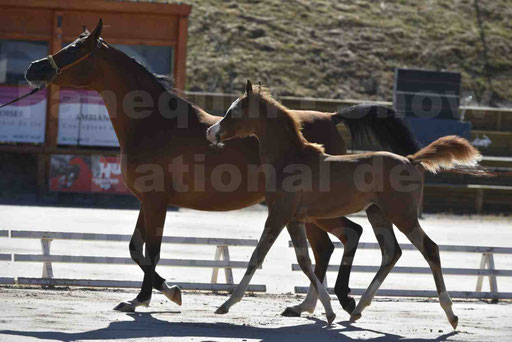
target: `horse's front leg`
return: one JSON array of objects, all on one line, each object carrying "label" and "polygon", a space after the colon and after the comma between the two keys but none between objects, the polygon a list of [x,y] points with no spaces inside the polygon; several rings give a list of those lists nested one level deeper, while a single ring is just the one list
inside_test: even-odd
[{"label": "horse's front leg", "polygon": [[[144,271],[145,269],[144,265],[145,261],[143,250],[145,241],[145,226],[143,209],[141,207],[136,225],[129,244],[130,255],[133,261]],[[166,283],[164,278],[160,276],[157,272],[155,272],[153,288],[160,291],[170,300],[178,305],[182,305],[181,294],[181,289],[177,286],[171,286]],[[123,302],[116,306],[114,310],[122,311],[126,311],[130,312],[135,310],[134,301],[129,301],[127,302]]]},{"label": "horse's front leg", "polygon": [[[159,197],[147,197],[143,199],[141,211],[143,211],[142,222],[138,221],[137,227],[145,227],[144,231],[142,243],[145,243],[145,255],[143,256],[139,253],[137,253],[137,249],[141,250],[140,244],[140,240],[135,237],[132,255],[144,272],[144,277],[140,293],[131,301],[121,303],[114,309],[121,311],[134,311],[137,306],[148,306],[151,300],[152,290],[155,283],[160,283],[160,289],[169,291],[173,290],[164,281],[160,282],[161,277],[156,273],[155,269],[160,257],[160,252],[167,206],[167,200]],[[138,217],[141,218],[141,212]]]},{"label": "horse's front leg", "polygon": [[288,221],[288,217],[279,217],[278,212],[274,215],[270,209],[269,211],[269,215],[266,221],[264,230],[256,247],[251,257],[246,271],[242,279],[228,300],[216,310],[216,314],[226,314],[232,306],[241,300],[257,268],[259,268],[263,262],[265,257]]}]

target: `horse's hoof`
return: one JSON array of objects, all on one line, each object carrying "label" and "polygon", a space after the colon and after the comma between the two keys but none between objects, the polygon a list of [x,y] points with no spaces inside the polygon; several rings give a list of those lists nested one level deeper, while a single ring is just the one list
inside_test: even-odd
[{"label": "horse's hoof", "polygon": [[140,301],[137,299],[133,299],[135,300],[124,302],[122,302],[115,307],[114,310],[124,312],[135,312],[135,308],[139,306],[141,306],[148,307],[150,303],[150,299],[144,301]]},{"label": "horse's hoof", "polygon": [[296,311],[294,307],[287,307],[281,314],[282,316],[289,317],[300,317],[301,315],[301,313]]},{"label": "horse's hoof", "polygon": [[114,310],[122,312],[134,312],[135,310],[135,306],[130,302],[120,302],[114,309]]},{"label": "horse's hoof", "polygon": [[182,296],[180,287],[175,285],[173,286],[169,286],[164,281],[162,289],[162,293],[170,300],[180,306],[182,305]]},{"label": "horse's hoof", "polygon": [[223,305],[218,308],[215,312],[217,314],[225,314],[229,312],[229,310],[225,305],[224,303]]},{"label": "horse's hoof", "polygon": [[352,323],[356,322],[356,321],[362,317],[362,314],[358,313],[360,314],[351,314],[351,316],[349,322]]},{"label": "horse's hoof", "polygon": [[456,316],[454,316],[454,318],[450,320],[450,324],[451,324],[454,330],[456,330],[456,329],[458,325],[458,317]]},{"label": "horse's hoof", "polygon": [[331,326],[336,317],[336,314],[334,313],[330,314],[332,315],[327,315],[327,320],[328,326]]},{"label": "horse's hoof", "polygon": [[349,314],[351,314],[354,310],[356,306],[356,302],[355,302],[354,298],[349,296],[344,302],[340,301],[340,303],[343,309]]}]

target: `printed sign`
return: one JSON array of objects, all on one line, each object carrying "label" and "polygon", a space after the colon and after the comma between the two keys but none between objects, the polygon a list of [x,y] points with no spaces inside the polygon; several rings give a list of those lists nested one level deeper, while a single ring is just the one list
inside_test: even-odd
[{"label": "printed sign", "polygon": [[65,145],[94,146],[112,146],[117,147],[119,144],[103,101],[97,93],[93,91],[60,90],[60,95],[58,139],[58,144]]},{"label": "printed sign", "polygon": [[108,157],[97,155],[90,156],[70,155],[51,155],[50,178],[50,191],[59,192],[82,192],[105,193],[118,193],[123,194],[128,192],[122,178],[120,163],[119,157]]},{"label": "printed sign", "polygon": [[[46,91],[41,91],[33,95],[18,102],[0,109],[0,142],[23,143],[43,143],[45,138],[45,125],[47,101]],[[31,88],[25,87],[0,87],[0,105],[7,103],[16,98],[29,92]]]}]

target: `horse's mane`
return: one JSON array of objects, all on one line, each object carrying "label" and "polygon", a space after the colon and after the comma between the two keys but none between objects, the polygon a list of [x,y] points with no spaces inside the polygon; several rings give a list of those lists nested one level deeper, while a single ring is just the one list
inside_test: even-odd
[{"label": "horse's mane", "polygon": [[299,120],[291,113],[289,109],[280,103],[272,97],[268,88],[259,85],[257,86],[253,86],[253,96],[256,95],[269,105],[264,107],[268,110],[274,107],[278,116],[278,117],[296,144],[302,148],[309,149],[324,153],[324,147],[320,144],[312,143],[305,139],[302,133],[302,126]]},{"label": "horse's mane", "polygon": [[165,75],[153,73],[148,67],[140,62],[136,59],[126,54],[122,51],[107,43],[103,39],[103,43],[113,50],[127,57],[131,61],[146,74],[156,82],[160,84],[164,89],[166,91],[170,93],[181,100],[185,102],[196,109],[200,109],[196,105],[179,95],[177,91],[174,87],[174,78],[170,75]]}]

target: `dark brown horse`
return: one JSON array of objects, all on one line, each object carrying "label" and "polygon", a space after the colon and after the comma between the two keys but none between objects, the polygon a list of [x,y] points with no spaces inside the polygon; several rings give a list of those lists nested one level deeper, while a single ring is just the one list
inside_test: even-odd
[{"label": "dark brown horse", "polygon": [[[74,42],[54,55],[32,63],[26,73],[26,79],[34,86],[46,85],[52,82],[59,86],[86,88],[96,90],[103,98],[120,144],[123,178],[128,188],[141,201],[141,209],[129,247],[132,259],[145,271],[141,291],[135,299],[117,306],[118,310],[133,311],[138,305],[149,305],[153,288],[161,291],[170,299],[181,304],[181,294],[178,288],[169,286],[155,270],[159,257],[167,205],[210,211],[224,211],[242,208],[259,203],[264,199],[265,183],[258,151],[258,144],[255,138],[238,139],[227,143],[222,150],[212,148],[205,138],[206,129],[220,120],[180,97],[147,69],[101,39],[102,24],[101,19],[93,32],[84,31]],[[416,145],[405,125],[389,109],[377,106],[357,106],[339,113],[322,113],[307,111],[297,111],[292,113],[304,126],[304,135],[312,141],[322,144],[330,154],[346,154],[346,147],[336,128],[336,123],[345,122],[353,132],[354,137],[365,136],[368,130],[373,131],[380,142],[390,145],[397,153],[408,154],[416,151]],[[319,278],[323,279],[333,247],[326,233],[330,231],[346,245],[335,290],[344,308],[350,313],[354,307],[354,301],[349,295],[348,280],[353,257],[361,232],[361,226],[343,217],[322,219],[307,225],[308,237],[313,248],[317,267],[315,271]],[[287,310],[287,314],[295,314],[315,308],[310,303]]]},{"label": "dark brown horse", "polygon": [[325,289],[318,280],[311,276],[311,265],[307,252],[307,246],[302,227],[305,223],[342,216],[365,210],[377,236],[382,254],[382,265],[358,304],[351,314],[351,320],[359,319],[364,308],[370,304],[373,297],[402,253],[393,232],[393,223],[423,255],[431,267],[441,305],[454,330],[457,326],[458,319],[453,312],[451,299],[446,290],[442,273],[438,246],[424,233],[417,218],[423,193],[424,171],[434,173],[459,167],[474,167],[481,158],[480,153],[465,139],[454,136],[442,137],[419,151],[406,157],[387,152],[380,152],[338,156],[326,154],[322,146],[307,141],[302,134],[300,123],[289,110],[270,97],[261,87],[253,88],[248,80],[245,94],[235,101],[222,120],[208,129],[207,138],[215,144],[234,138],[256,136],[259,141],[260,156],[263,164],[270,166],[265,169],[266,179],[266,202],[269,209],[264,231],[250,261],[246,273],[231,297],[218,309],[217,313],[226,313],[232,305],[240,300],[253,275],[282,230],[286,225],[297,250],[297,257],[302,270],[313,280],[326,310],[328,322],[332,314]]}]

